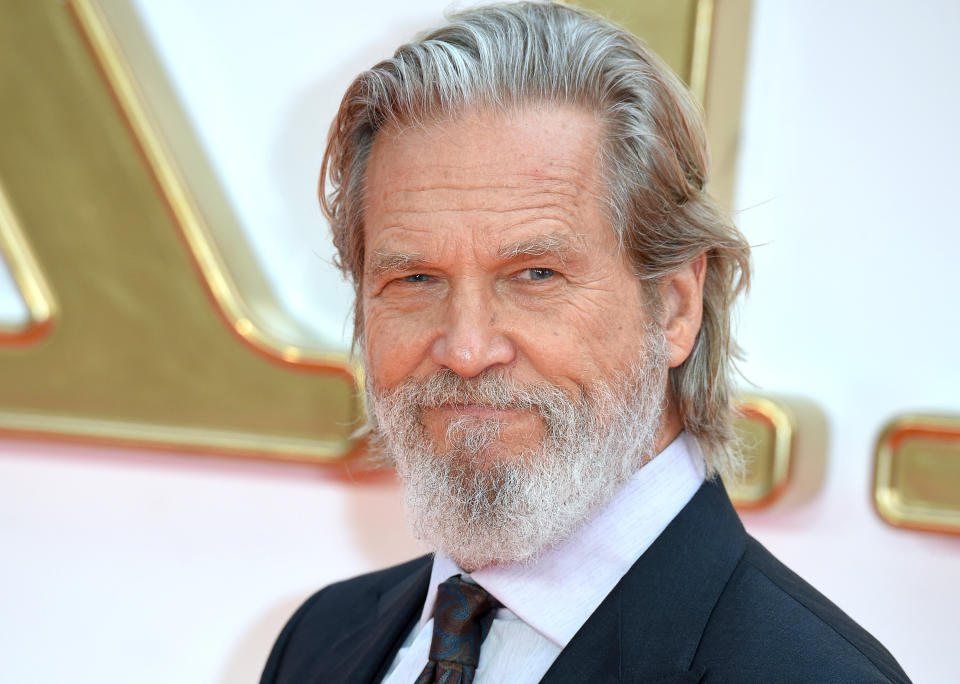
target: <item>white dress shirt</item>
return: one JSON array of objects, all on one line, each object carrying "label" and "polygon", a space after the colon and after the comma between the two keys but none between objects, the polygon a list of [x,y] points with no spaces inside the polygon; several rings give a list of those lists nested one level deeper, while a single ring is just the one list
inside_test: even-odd
[{"label": "white dress shirt", "polygon": [[490,566],[468,574],[444,553],[435,554],[427,596],[419,623],[414,627],[395,658],[383,684],[412,684],[426,666],[433,632],[433,614],[438,585],[456,573],[477,583],[502,602],[482,647],[474,684],[534,684],[540,681],[558,655],[624,575],[693,496],[704,480],[695,440],[682,433],[668,447],[635,474],[603,509],[579,528],[569,539],[550,549],[532,563]]}]

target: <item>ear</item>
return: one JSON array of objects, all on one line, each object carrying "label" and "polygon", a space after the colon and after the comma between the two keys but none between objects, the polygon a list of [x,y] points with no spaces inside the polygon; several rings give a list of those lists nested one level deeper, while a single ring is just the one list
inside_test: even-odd
[{"label": "ear", "polygon": [[661,279],[658,287],[660,298],[662,317],[661,323],[666,337],[670,369],[679,366],[687,359],[692,350],[701,325],[703,304],[703,291],[707,266],[705,253],[699,256],[671,274]]}]

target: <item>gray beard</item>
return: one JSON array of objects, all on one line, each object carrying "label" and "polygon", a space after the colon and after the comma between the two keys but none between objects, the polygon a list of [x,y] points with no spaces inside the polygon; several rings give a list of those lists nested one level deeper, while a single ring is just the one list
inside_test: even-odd
[{"label": "gray beard", "polygon": [[[665,393],[667,351],[662,330],[649,329],[639,365],[612,378],[581,387],[575,400],[551,384],[521,385],[495,370],[467,379],[445,368],[426,380],[409,380],[384,393],[368,384],[368,407],[372,415],[374,446],[394,463],[404,486],[404,503],[414,535],[450,557],[468,571],[499,563],[528,562],[565,539],[596,510],[606,504],[625,481],[654,456]],[[435,445],[421,421],[425,410],[452,404],[472,404],[499,409],[529,410],[538,413],[546,427],[541,444],[504,457],[491,457],[502,428],[500,420],[463,416],[448,423],[444,445]]]}]

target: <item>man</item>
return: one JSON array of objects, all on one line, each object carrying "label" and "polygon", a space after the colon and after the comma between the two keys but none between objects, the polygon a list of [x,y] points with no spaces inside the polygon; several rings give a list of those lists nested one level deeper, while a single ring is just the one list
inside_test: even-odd
[{"label": "man", "polygon": [[468,11],[360,76],[347,91],[330,135],[321,175],[333,192],[321,195],[344,271],[356,284],[356,335],[365,365],[372,440],[397,466],[414,532],[436,549],[435,555],[329,587],[308,600],[285,627],[265,668],[263,682],[635,682],[908,681],[896,662],[876,641],[745,534],[716,475],[737,469],[730,424],[731,306],[749,277],[749,246],[706,196],[706,143],[696,109],[679,81],[634,37],[589,14],[557,4],[523,3]]}]

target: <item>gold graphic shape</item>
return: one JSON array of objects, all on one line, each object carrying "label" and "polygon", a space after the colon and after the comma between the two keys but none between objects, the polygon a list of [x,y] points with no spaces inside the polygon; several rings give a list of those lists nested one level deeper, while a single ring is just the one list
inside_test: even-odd
[{"label": "gold graphic shape", "polygon": [[760,508],[768,505],[782,494],[789,481],[795,422],[791,412],[781,404],[760,396],[750,396],[742,398],[738,407],[739,415],[734,425],[745,451],[746,468],[740,481],[733,483],[725,483],[732,499],[738,508]]},{"label": "gold graphic shape", "polygon": [[[102,12],[134,17],[126,3],[77,0],[68,7],[60,3],[22,3],[0,6],[0,129],[5,137],[0,176],[17,219],[58,305],[56,323],[41,344],[26,347],[0,346],[0,430],[10,434],[126,443],[325,462],[353,453],[359,446],[349,438],[362,418],[355,378],[344,356],[286,344],[256,320],[262,303],[243,300],[210,228],[234,219],[173,99],[164,102],[163,128],[148,103]],[[22,255],[11,258],[14,273],[27,264]],[[196,177],[210,181],[193,189]]]},{"label": "gold graphic shape", "polygon": [[711,151],[711,168],[710,193],[723,207],[730,209],[733,197],[750,17],[753,0],[576,0],[576,4],[595,11],[609,18],[641,38],[687,83],[694,96],[704,109],[707,134]]},{"label": "gold graphic shape", "polygon": [[281,360],[340,371],[349,365],[345,354],[315,348],[314,337],[281,309],[243,235],[221,188],[138,21],[127,0],[72,0],[76,15],[121,108],[184,235],[211,295],[236,334],[260,351]]},{"label": "gold graphic shape", "polygon": [[877,441],[875,455],[874,504],[881,517],[893,526],[912,529],[960,534],[960,416],[916,415],[899,416],[886,425]]},{"label": "gold graphic shape", "polygon": [[809,399],[797,397],[746,395],[738,402],[739,416],[735,422],[735,429],[740,440],[745,459],[745,471],[740,479],[725,484],[736,507],[741,510],[763,509],[774,505],[795,505],[811,500],[822,486],[826,461],[827,431],[825,414],[820,407]]},{"label": "gold graphic shape", "polygon": [[29,246],[1,183],[0,186],[0,257],[4,258],[10,270],[13,280],[19,291],[27,310],[27,319],[23,325],[5,325],[0,322],[0,345],[25,345],[37,343],[48,335],[53,326],[56,312],[56,307],[49,287]]}]

